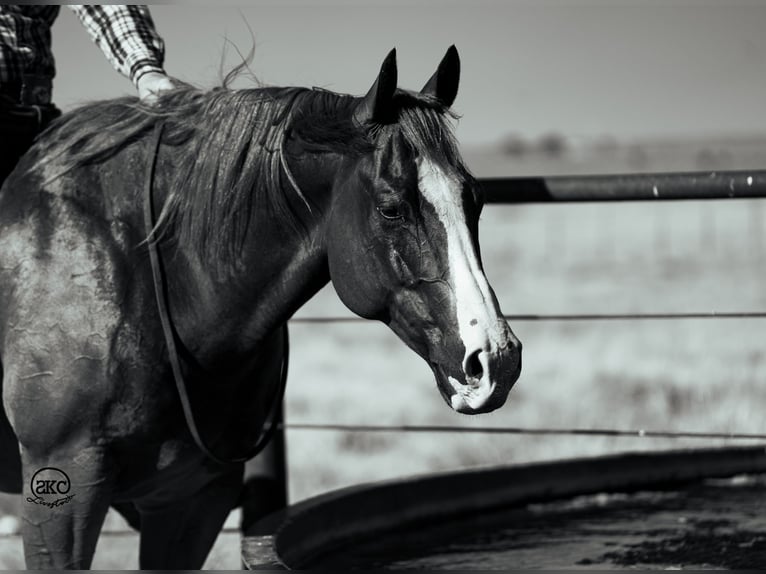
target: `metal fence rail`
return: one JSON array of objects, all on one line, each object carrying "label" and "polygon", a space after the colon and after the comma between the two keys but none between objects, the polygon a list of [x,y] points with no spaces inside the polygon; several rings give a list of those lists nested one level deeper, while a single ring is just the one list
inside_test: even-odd
[{"label": "metal fence rail", "polygon": [[487,203],[529,203],[660,200],[698,200],[766,197],[766,171],[714,171],[704,172],[581,176],[487,178],[479,179]]}]

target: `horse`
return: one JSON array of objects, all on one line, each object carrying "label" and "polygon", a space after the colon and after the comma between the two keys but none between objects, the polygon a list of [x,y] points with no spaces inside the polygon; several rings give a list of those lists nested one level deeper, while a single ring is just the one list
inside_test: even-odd
[{"label": "horse", "polygon": [[0,191],[0,367],[3,408],[0,413],[0,490],[23,493],[22,533],[26,563],[31,568],[88,568],[109,506],[131,512],[140,531],[139,566],[149,569],[200,569],[242,487],[243,461],[238,455],[261,438],[280,395],[287,319],[330,280],[343,303],[360,317],[383,322],[430,365],[444,401],[459,413],[478,414],[501,407],[521,370],[521,345],[505,320],[483,270],[477,238],[483,191],[461,159],[452,128],[460,68],[458,52],[452,45],[421,91],[398,89],[395,49],[386,57],[369,91],[361,97],[302,87],[216,88],[204,91],[181,83],[149,107],[129,97],[87,104],[59,118],[23,158]]}]

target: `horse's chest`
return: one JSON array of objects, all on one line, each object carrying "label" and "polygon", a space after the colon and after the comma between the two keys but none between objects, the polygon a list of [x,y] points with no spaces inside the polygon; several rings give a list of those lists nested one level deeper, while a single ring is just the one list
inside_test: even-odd
[{"label": "horse's chest", "polygon": [[188,499],[201,491],[211,482],[225,473],[231,472],[232,468],[222,466],[209,462],[196,447],[183,440],[177,439],[169,439],[160,444],[159,449],[144,457],[133,455],[128,466],[124,467],[119,479],[116,496],[117,500],[132,500],[145,507],[160,506],[179,500]]}]

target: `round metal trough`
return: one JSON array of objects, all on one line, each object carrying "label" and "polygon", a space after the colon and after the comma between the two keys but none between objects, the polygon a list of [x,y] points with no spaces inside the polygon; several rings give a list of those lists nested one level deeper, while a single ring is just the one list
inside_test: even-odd
[{"label": "round metal trough", "polygon": [[[303,501],[258,522],[243,540],[242,554],[245,565],[251,569],[298,569],[322,567],[365,568],[358,560],[368,551],[357,552],[359,548],[386,547],[386,553],[396,556],[396,545],[424,546],[424,536],[430,531],[434,537],[448,531],[471,532],[483,523],[497,525],[497,517],[511,521],[515,513],[531,505],[605,493],[634,493],[642,491],[669,491],[686,488],[707,479],[766,473],[766,448],[759,446],[625,454],[460,471],[356,486],[332,492]],[[764,535],[739,542],[741,547],[766,544],[766,530]],[[766,500],[766,482],[762,482],[763,490]],[[353,561],[347,554],[357,554]]]}]

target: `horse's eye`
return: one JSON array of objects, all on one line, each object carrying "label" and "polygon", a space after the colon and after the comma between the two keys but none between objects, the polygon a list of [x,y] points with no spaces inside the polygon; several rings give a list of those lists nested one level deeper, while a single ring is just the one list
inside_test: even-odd
[{"label": "horse's eye", "polygon": [[377,210],[385,219],[392,220],[402,219],[403,216],[398,207],[394,206],[378,206]]}]

